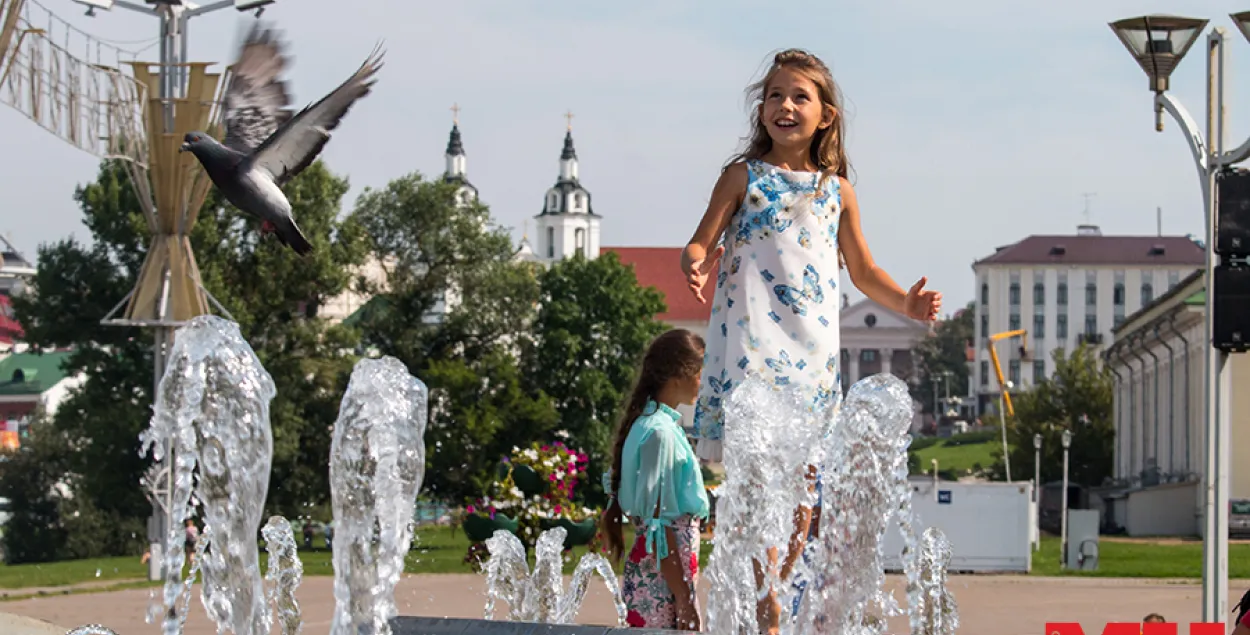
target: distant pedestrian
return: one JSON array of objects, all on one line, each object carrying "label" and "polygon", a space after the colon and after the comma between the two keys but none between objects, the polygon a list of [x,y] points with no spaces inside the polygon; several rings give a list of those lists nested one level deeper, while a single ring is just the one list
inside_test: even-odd
[{"label": "distant pedestrian", "polygon": [[185,529],[184,550],[187,561],[193,560],[199,538],[199,531],[193,519],[188,518],[185,522]]}]

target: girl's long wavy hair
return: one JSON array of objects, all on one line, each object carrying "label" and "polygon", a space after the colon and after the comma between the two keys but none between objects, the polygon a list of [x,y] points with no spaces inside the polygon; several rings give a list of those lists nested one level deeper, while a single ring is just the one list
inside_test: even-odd
[{"label": "girl's long wavy hair", "polygon": [[600,528],[608,554],[613,561],[619,562],[624,554],[624,546],[622,510],[616,498],[621,482],[622,451],[632,426],[644,413],[646,405],[671,381],[698,377],[702,369],[705,345],[702,337],[686,329],[672,329],[658,336],[648,348],[616,431],[612,457],[611,488],[612,501],[600,518]]},{"label": "girl's long wavy hair", "polygon": [[842,107],[842,94],[825,63],[813,54],[801,49],[787,49],[775,54],[772,65],[762,78],[746,88],[752,114],[751,133],[745,139],[746,147],[727,162],[725,168],[739,161],[750,159],[760,160],[771,151],[773,143],[764,124],[762,116],[764,101],[771,83],[783,68],[802,74],[816,86],[819,98],[825,108],[834,110],[833,124],[826,128],[817,130],[810,146],[810,159],[822,172],[822,181],[834,175],[847,179],[851,170],[851,165],[845,149],[845,120]]}]

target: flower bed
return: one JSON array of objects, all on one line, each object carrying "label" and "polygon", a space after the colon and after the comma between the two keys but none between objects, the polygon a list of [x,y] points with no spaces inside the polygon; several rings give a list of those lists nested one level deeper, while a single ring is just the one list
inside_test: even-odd
[{"label": "flower bed", "polygon": [[[486,540],[498,529],[511,530],[529,549],[533,546],[541,532],[556,526],[564,527],[568,531],[564,549],[593,542],[598,511],[578,505],[573,499],[573,494],[588,465],[588,456],[559,442],[551,444],[535,443],[527,448],[514,448],[512,453],[501,461],[498,478],[486,495],[466,507],[466,512],[472,519],[466,518],[465,533],[475,543]],[[471,546],[467,560],[480,562],[486,555],[484,548]]]}]

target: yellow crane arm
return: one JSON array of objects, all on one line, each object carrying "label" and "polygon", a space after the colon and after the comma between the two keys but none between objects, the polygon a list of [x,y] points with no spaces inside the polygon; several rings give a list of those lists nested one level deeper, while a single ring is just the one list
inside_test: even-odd
[{"label": "yellow crane arm", "polygon": [[996,352],[996,342],[1015,337],[1020,337],[1022,342],[1021,349],[1022,357],[1028,353],[1024,343],[1027,330],[1019,329],[991,335],[988,339],[987,347],[995,372],[996,376],[1008,415],[1014,416],[1014,410],[1009,393],[1006,386],[999,358]]}]

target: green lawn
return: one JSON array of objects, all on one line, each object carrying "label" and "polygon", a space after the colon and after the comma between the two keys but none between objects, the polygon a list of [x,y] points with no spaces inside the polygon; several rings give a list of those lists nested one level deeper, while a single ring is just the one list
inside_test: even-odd
[{"label": "green lawn", "polygon": [[[1040,550],[1033,553],[1032,574],[1043,576],[1074,576],[1152,578],[1178,578],[1201,579],[1202,565],[1202,544],[1199,540],[1177,544],[1157,544],[1144,541],[1119,541],[1099,540],[1099,569],[1095,571],[1061,571],[1059,564],[1060,541],[1057,537],[1043,536]],[[1250,544],[1234,543],[1229,545],[1229,578],[1250,579]]]},{"label": "green lawn", "polygon": [[[0,590],[39,587],[54,587],[93,582],[124,581],[146,578],[148,565],[141,564],[139,556],[68,561],[42,564],[0,565]],[[412,574],[471,573],[471,568],[464,561],[469,542],[462,531],[457,531],[453,537],[450,530],[444,526],[418,529],[415,545],[406,558],[405,571]],[[334,575],[331,553],[318,538],[312,550],[300,550],[299,555],[306,575]],[[586,550],[584,546],[573,549],[572,556],[566,556],[565,572],[570,573]],[[710,541],[702,545],[703,562],[711,550]],[[262,570],[266,567],[267,557],[262,545],[260,552]],[[625,538],[628,545],[632,539],[632,532],[627,529]]]},{"label": "green lawn", "polygon": [[959,476],[978,465],[982,468],[989,468],[994,461],[992,453],[995,448],[1001,448],[1001,442],[989,441],[980,443],[950,446],[946,445],[947,440],[943,440],[931,446],[915,451],[919,462],[919,469],[925,473],[929,473],[932,468],[931,459],[937,459],[939,472],[952,471]]},{"label": "green lawn", "polygon": [[[1032,576],[1073,576],[1201,579],[1202,545],[1196,541],[1177,544],[1155,544],[1144,541],[1100,541],[1100,569],[1092,572],[1064,571],[1058,565],[1059,538],[1043,537],[1041,549],[1033,554]],[[15,590],[34,587],[55,587],[99,581],[105,583],[111,580],[120,584],[144,578],[147,570],[138,557],[125,557],[70,561],[33,565],[0,565],[0,590]],[[426,528],[418,531],[418,541],[406,560],[406,573],[470,573],[470,569],[463,561],[469,542],[459,530],[453,538],[448,528]],[[331,553],[319,545],[313,549],[299,552],[306,575],[333,575]],[[1250,544],[1234,543],[1229,546],[1229,573],[1232,578],[1250,579]],[[565,572],[570,572],[586,549],[578,548],[566,559]],[[713,545],[705,540],[701,548],[703,567]],[[263,548],[260,553],[263,568],[266,560]],[[633,537],[627,533],[627,543]]]}]

